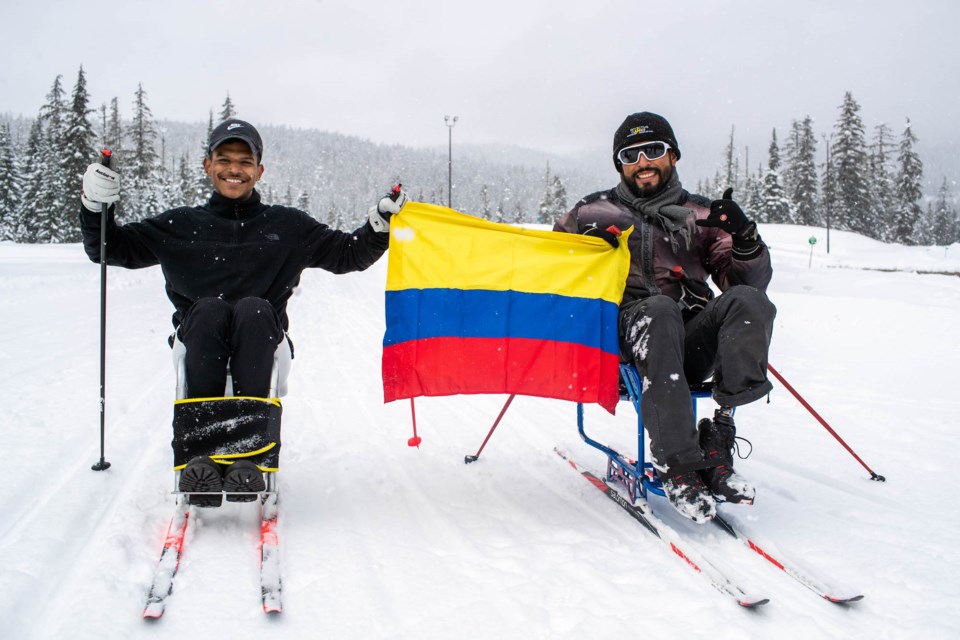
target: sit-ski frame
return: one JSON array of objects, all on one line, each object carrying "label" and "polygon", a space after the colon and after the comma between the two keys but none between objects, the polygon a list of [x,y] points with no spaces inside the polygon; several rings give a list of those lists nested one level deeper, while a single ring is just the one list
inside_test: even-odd
[{"label": "sit-ski frame", "polygon": [[[631,501],[635,503],[638,497],[646,499],[648,491],[663,496],[662,485],[655,472],[652,463],[645,461],[645,436],[640,407],[642,385],[636,368],[629,364],[620,364],[620,374],[626,388],[626,394],[621,399],[630,399],[637,414],[637,460],[631,460],[612,448],[591,438],[585,433],[583,403],[577,403],[577,425],[580,436],[587,444],[603,452],[608,458],[605,480],[616,482],[625,488]],[[712,394],[712,383],[708,382],[691,387],[691,399],[695,421],[697,413],[697,399],[710,398]]]},{"label": "sit-ski frame", "polygon": [[[182,492],[178,489],[182,470],[174,470],[174,488],[172,492],[176,497],[178,504],[184,496],[189,495],[258,496],[263,504],[272,496],[277,496],[276,472],[263,472],[265,483],[264,492]],[[269,397],[279,397],[286,394],[286,384],[283,378],[289,371],[292,354],[285,338],[278,349],[273,362],[269,392]],[[173,355],[176,378],[176,400],[186,399],[187,390],[185,366],[185,349],[180,341],[176,340],[171,345],[174,351]],[[227,385],[225,391],[232,396],[232,377],[228,361],[227,372]]]}]

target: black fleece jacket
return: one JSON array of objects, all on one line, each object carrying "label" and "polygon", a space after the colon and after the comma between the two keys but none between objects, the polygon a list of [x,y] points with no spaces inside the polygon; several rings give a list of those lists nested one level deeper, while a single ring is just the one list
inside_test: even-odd
[{"label": "black fleece jacket", "polygon": [[[388,248],[389,234],[375,232],[368,222],[352,233],[332,229],[297,209],[262,204],[258,191],[251,198],[241,202],[225,198],[216,193],[203,206],[174,208],[154,217],[121,226],[116,225],[111,208],[107,230],[107,261],[109,265],[136,269],[160,264],[165,278],[167,294],[176,310],[173,316],[174,327],[179,326],[188,307],[202,297],[220,297],[232,303],[251,296],[266,299],[276,309],[285,330],[289,327],[286,305],[305,268],[321,268],[337,274],[363,270],[373,264]],[[92,262],[100,261],[100,214],[90,212],[81,206],[80,220],[85,251]]]}]

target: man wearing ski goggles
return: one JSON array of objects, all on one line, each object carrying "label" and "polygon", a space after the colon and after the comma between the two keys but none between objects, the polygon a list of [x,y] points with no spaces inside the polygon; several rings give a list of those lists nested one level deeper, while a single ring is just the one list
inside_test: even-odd
[{"label": "man wearing ski goggles", "polygon": [[633,134],[642,140],[632,144],[629,135],[624,142],[625,146],[615,152],[615,165],[621,173],[624,186],[636,197],[648,198],[660,193],[675,174],[675,166],[680,156],[679,148],[671,133],[668,140],[650,139],[652,132]]},{"label": "man wearing ski goggles", "polygon": [[633,165],[640,161],[641,156],[651,162],[663,158],[671,148],[667,142],[655,141],[631,146],[623,148],[618,152],[617,157],[622,165]]},{"label": "man wearing ski goggles", "polygon": [[[631,263],[618,319],[622,360],[635,366],[644,383],[640,411],[650,438],[651,457],[670,503],[684,516],[702,524],[715,516],[717,500],[745,504],[753,503],[755,488],[733,471],[734,408],[758,400],[772,388],[766,377],[767,354],[776,310],[764,293],[772,274],[769,252],[759,237],[757,227],[731,198],[730,188],[716,201],[684,190],[675,167],[682,156],[672,128],[664,117],[646,111],[629,115],[614,133],[613,161],[621,179],[616,187],[586,196],[554,225],[554,230],[598,236],[618,246],[617,230],[636,227],[629,237]],[[690,384],[699,384],[713,375],[713,398],[720,407],[712,418],[695,423],[689,392]],[[709,280],[722,292],[715,296]]]}]

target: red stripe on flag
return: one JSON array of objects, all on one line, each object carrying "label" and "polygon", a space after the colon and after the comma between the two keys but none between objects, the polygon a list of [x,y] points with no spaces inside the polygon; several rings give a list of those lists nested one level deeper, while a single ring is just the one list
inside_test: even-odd
[{"label": "red stripe on flag", "polygon": [[571,343],[519,338],[470,338],[447,337],[412,340],[385,347],[382,360],[385,402],[419,396],[439,396],[461,394],[518,394],[590,403],[598,403],[612,413],[619,399],[618,380],[619,357],[597,349]]}]

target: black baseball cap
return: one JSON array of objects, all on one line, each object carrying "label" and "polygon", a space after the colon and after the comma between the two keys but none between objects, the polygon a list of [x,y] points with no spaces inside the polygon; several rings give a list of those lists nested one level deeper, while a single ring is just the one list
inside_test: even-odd
[{"label": "black baseball cap", "polygon": [[207,152],[209,156],[221,144],[230,140],[239,140],[246,143],[259,161],[262,157],[262,140],[256,128],[248,122],[232,118],[220,123],[211,133],[209,140]]}]

